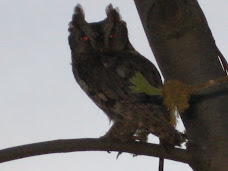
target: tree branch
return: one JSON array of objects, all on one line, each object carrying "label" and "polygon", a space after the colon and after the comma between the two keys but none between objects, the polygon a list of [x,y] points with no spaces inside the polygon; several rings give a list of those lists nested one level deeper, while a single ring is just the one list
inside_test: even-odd
[{"label": "tree branch", "polygon": [[192,161],[199,157],[199,154],[192,153],[188,151],[181,149],[175,148],[169,153],[166,152],[162,146],[154,144],[146,143],[132,142],[128,143],[114,142],[110,142],[109,140],[102,138],[86,138],[84,139],[77,139],[57,140],[42,142],[24,145],[0,150],[0,163],[23,158],[40,155],[46,154],[57,153],[61,153],[81,151],[111,151],[124,152],[131,153],[137,155],[144,155],[149,156],[160,157],[168,159],[182,162],[187,163]]}]

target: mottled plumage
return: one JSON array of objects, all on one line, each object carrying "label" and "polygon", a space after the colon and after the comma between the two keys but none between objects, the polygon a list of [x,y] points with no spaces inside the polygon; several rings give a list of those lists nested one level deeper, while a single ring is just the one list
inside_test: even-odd
[{"label": "mottled plumage", "polygon": [[153,64],[134,49],[129,41],[126,24],[120,17],[119,12],[110,5],[106,8],[107,18],[102,21],[93,23],[87,23],[84,18],[84,12],[79,4],[75,9],[69,29],[69,43],[72,54],[72,67],[75,78],[79,85],[98,107],[102,109],[107,116],[114,122],[113,126],[105,136],[108,137],[124,140],[132,139],[137,129],[142,128],[155,135],[172,145],[178,145],[183,141],[181,138],[182,134],[175,130],[173,126],[169,124],[170,118],[169,114],[166,110],[162,103],[162,99],[158,96],[149,96],[143,93],[136,93],[131,90],[132,83],[128,80],[133,77],[136,72],[140,72],[148,81],[152,85],[155,87],[161,87],[162,83],[161,78],[159,73]]}]

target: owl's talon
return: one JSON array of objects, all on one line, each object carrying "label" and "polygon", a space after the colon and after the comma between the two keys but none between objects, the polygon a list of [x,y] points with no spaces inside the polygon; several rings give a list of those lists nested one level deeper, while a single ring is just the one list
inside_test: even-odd
[{"label": "owl's talon", "polygon": [[118,157],[122,154],[122,152],[118,152],[116,159],[117,161]]},{"label": "owl's talon", "polygon": [[139,155],[135,154],[132,154],[133,157],[137,157]]}]

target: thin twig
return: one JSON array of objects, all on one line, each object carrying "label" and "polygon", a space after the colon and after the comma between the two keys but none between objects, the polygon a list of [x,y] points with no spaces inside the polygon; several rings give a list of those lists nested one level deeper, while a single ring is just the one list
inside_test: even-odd
[{"label": "thin twig", "polygon": [[228,77],[226,76],[215,80],[211,80],[205,83],[199,84],[201,85],[193,86],[193,90],[192,94],[193,94],[199,90],[201,89],[205,89],[216,85],[221,84],[228,81]]}]

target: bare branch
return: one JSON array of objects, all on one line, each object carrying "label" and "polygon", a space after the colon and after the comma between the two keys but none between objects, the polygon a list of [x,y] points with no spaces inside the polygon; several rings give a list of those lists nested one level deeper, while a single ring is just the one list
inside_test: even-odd
[{"label": "bare branch", "polygon": [[149,156],[160,157],[181,162],[188,163],[194,160],[194,158],[199,157],[199,153],[197,156],[193,153],[191,153],[185,150],[181,149],[174,148],[170,153],[167,153],[162,146],[154,144],[134,142],[127,143],[115,142],[111,142],[106,139],[98,138],[100,139],[92,138],[87,138],[85,139],[79,139],[57,140],[49,141],[30,144],[0,150],[0,163],[18,159],[34,156],[46,154],[57,153],[61,153],[81,151],[114,151],[131,153],[137,155],[144,155]]}]

